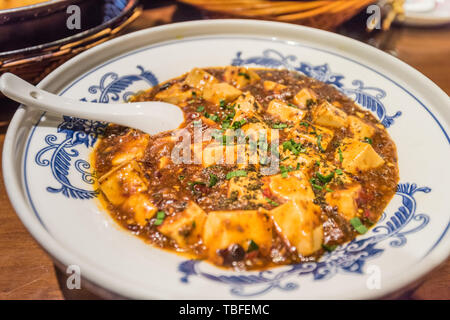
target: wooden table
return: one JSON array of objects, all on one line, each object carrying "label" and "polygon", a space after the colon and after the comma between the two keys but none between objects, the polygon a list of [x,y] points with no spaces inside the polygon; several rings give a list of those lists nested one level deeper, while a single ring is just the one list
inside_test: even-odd
[{"label": "wooden table", "polygon": [[[66,276],[61,272],[56,270],[51,260],[28,233],[16,215],[7,197],[2,176],[0,182],[0,299],[96,299],[96,296],[84,289],[70,291],[65,289]],[[357,18],[346,24],[338,31],[376,45],[382,49],[389,52],[417,69],[430,78],[448,94],[450,93],[450,27],[427,29],[419,29],[394,27],[389,33],[367,36],[362,32],[354,32],[356,24],[360,26],[363,22]],[[421,285],[400,297],[406,299],[450,299],[450,260],[430,274]],[[184,20],[197,17],[198,13],[184,10],[180,12],[175,4],[155,9],[145,10],[141,17],[130,26],[128,32],[160,24],[168,23],[178,20]],[[2,149],[7,125],[18,105],[9,101],[0,101],[2,108],[0,115],[0,150]]]}]

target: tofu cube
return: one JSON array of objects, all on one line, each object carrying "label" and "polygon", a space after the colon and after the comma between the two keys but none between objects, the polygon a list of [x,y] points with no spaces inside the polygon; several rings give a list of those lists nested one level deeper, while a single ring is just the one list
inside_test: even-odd
[{"label": "tofu cube", "polygon": [[213,143],[205,147],[202,152],[202,166],[206,168],[212,165],[221,164],[236,164],[237,149],[237,145],[221,145]]},{"label": "tofu cube", "polygon": [[272,242],[272,221],[268,215],[256,210],[236,210],[232,211],[210,211],[206,219],[203,234],[203,242],[208,249],[209,257],[214,263],[220,264],[224,263],[222,257],[218,254],[218,250],[225,249],[234,244],[239,244],[246,252],[251,241],[255,242],[263,255],[268,254],[270,250]]},{"label": "tofu cube", "polygon": [[[261,117],[256,113],[250,112],[244,112],[240,110],[237,110],[231,124],[231,128],[236,122],[240,121],[242,126],[239,128],[244,131],[244,128],[250,128],[251,124],[258,123],[262,126],[264,125],[264,122],[263,122]],[[243,126],[242,124],[242,120],[245,120]]]},{"label": "tofu cube", "polygon": [[317,100],[317,96],[314,91],[308,88],[303,88],[294,96],[293,101],[298,107],[302,109],[306,109],[308,106],[308,101],[315,101]]},{"label": "tofu cube", "polygon": [[334,136],[334,131],[317,125],[310,125],[312,124],[305,125],[304,123],[298,124],[289,132],[288,136],[293,139],[297,142],[300,142],[304,144],[311,144],[318,147],[316,148],[321,151],[318,146],[319,138],[320,135],[320,144],[323,150],[327,149],[329,144],[332,140]]},{"label": "tofu cube", "polygon": [[219,128],[219,124],[213,120],[202,115],[201,116],[196,118],[192,123],[192,126],[195,128],[201,128],[201,131],[205,133],[209,131],[207,130],[210,128],[218,129]]},{"label": "tofu cube", "polygon": [[287,88],[285,85],[279,84],[275,82],[266,80],[266,81],[263,82],[263,86],[265,91],[272,91],[278,93]]},{"label": "tofu cube", "polygon": [[323,229],[318,218],[320,212],[320,208],[311,202],[308,202],[293,200],[271,210],[270,214],[275,224],[275,228],[279,234],[289,246],[296,248],[298,254],[302,256],[307,256],[312,254],[316,251],[320,249],[323,241]]},{"label": "tofu cube", "polygon": [[316,161],[321,161],[321,156],[313,149],[306,146],[306,153],[299,153],[298,155],[294,155],[291,151],[284,149],[282,145],[279,148],[280,160],[280,164],[286,167],[290,166],[293,168],[297,168],[298,165],[302,170],[310,168],[315,165]]},{"label": "tofu cube", "polygon": [[250,140],[256,142],[263,139],[263,137],[266,137],[267,142],[271,141],[274,139],[278,139],[279,136],[275,130],[272,131],[264,122],[250,122],[241,127],[241,129]]},{"label": "tofu cube", "polygon": [[234,122],[240,121],[244,119],[247,121],[247,128],[251,121],[251,123],[258,123],[263,124],[262,120],[258,114],[262,109],[262,107],[255,99],[253,95],[249,92],[245,92],[236,99],[233,103],[235,107],[236,112],[231,125],[233,126]]},{"label": "tofu cube", "polygon": [[255,71],[248,69],[244,67],[229,66],[225,68],[224,76],[224,80],[239,89],[240,89],[248,85],[254,84],[256,82],[260,80],[259,76]]},{"label": "tofu cube", "polygon": [[149,136],[146,134],[142,134],[137,137],[134,137],[122,144],[120,150],[116,152],[111,160],[111,163],[113,167],[121,165],[123,163],[128,162],[134,159],[139,159],[143,157],[144,153],[149,141]]},{"label": "tofu cube", "polygon": [[312,202],[315,196],[307,176],[301,171],[293,171],[289,172],[287,177],[285,177],[281,174],[274,175],[269,177],[269,182],[268,186],[271,194],[275,196],[279,199],[288,200],[299,200],[307,202]]},{"label": "tofu cube", "polygon": [[234,177],[229,181],[228,194],[230,198],[232,193],[237,193],[239,199],[249,202],[255,205],[259,204],[263,204],[267,203],[266,197],[262,194],[262,188],[264,184],[261,181],[256,172],[249,172],[247,177]]},{"label": "tofu cube", "polygon": [[306,112],[297,108],[290,106],[284,102],[280,100],[274,99],[269,104],[267,109],[267,113],[280,120],[286,122],[288,121],[293,122],[298,122],[302,120],[306,114]]},{"label": "tofu cube", "polygon": [[348,124],[350,132],[353,134],[353,138],[361,141],[365,139],[363,138],[371,138],[374,134],[376,129],[359,118],[354,116],[349,116],[348,119]]},{"label": "tofu cube", "polygon": [[355,174],[361,171],[365,171],[377,168],[384,164],[385,161],[375,151],[370,144],[366,143],[350,138],[346,138],[342,140],[342,145],[336,150],[335,157],[336,161],[340,161],[340,156],[338,150],[340,149],[342,153],[342,166],[344,170],[350,173]]},{"label": "tofu cube", "polygon": [[213,83],[213,84],[206,86],[203,91],[203,97],[205,100],[218,105],[221,100],[228,102],[235,100],[242,92],[234,87],[226,83]]},{"label": "tofu cube", "polygon": [[353,218],[357,215],[358,209],[357,201],[356,200],[359,196],[362,189],[360,185],[356,184],[340,190],[335,190],[332,192],[327,193],[325,199],[328,204],[333,207],[337,207],[338,213],[346,219],[349,220]]},{"label": "tofu cube", "polygon": [[207,86],[219,82],[216,78],[207,72],[203,70],[198,68],[193,68],[188,74],[184,81],[184,83],[190,86],[190,87],[199,89],[201,91]]},{"label": "tofu cube", "polygon": [[253,95],[249,92],[245,92],[236,99],[233,103],[235,104],[236,114],[240,112],[244,114],[251,115],[255,114],[261,111],[262,109],[261,105],[257,102]]},{"label": "tofu cube", "polygon": [[157,211],[156,207],[151,201],[148,195],[144,193],[137,193],[127,198],[125,202],[121,205],[122,209],[129,213],[133,214],[135,220],[141,227],[145,226],[148,222],[148,220],[152,218]]},{"label": "tofu cube", "polygon": [[186,248],[199,242],[202,238],[205,221],[207,216],[206,212],[202,209],[194,202],[190,200],[185,210],[177,213],[173,216],[167,217],[164,221],[162,225],[158,227],[159,231],[166,236],[176,241],[176,242],[180,248]]},{"label": "tofu cube", "polygon": [[[181,83],[176,83],[164,90],[159,92],[155,95],[156,100],[158,100],[178,105],[183,105],[189,100],[193,99],[199,92],[198,90],[184,90]],[[193,91],[195,93],[193,96]]]},{"label": "tofu cube", "polygon": [[334,172],[334,176],[332,182],[333,183],[340,185],[348,184],[353,183],[353,181],[351,177],[346,172],[342,171],[338,175],[336,172],[337,167],[331,162],[327,161],[322,161],[319,166],[316,167],[316,171],[324,176],[327,176]]},{"label": "tofu cube", "polygon": [[334,128],[342,128],[347,126],[347,114],[343,111],[334,106],[330,103],[326,101],[323,102],[313,110],[313,119],[315,124],[322,126]]},{"label": "tofu cube", "polygon": [[[267,156],[267,152],[263,152],[258,146],[256,140],[249,140],[248,144],[244,143],[240,143],[239,141],[243,140],[247,140],[244,135],[240,137],[239,136],[237,145],[232,146],[228,146],[229,149],[234,147],[235,153],[235,163],[239,169],[244,169],[251,165],[256,168],[259,168],[263,157]],[[227,159],[232,159],[231,151],[227,151],[229,152],[229,158]],[[232,164],[230,161],[226,164]]]},{"label": "tofu cube", "polygon": [[137,162],[133,160],[119,167],[113,169],[109,172],[101,177],[99,180],[100,189],[109,201],[114,205],[119,205],[125,202],[130,195],[142,192],[147,190],[148,183],[143,176],[142,170]]}]

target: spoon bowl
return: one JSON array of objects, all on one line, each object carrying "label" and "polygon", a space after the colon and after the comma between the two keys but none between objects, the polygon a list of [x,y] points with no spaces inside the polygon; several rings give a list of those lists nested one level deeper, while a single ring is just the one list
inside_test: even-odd
[{"label": "spoon bowl", "polygon": [[50,112],[79,118],[113,123],[127,127],[138,129],[149,134],[154,134],[175,129],[179,127],[184,120],[184,115],[182,111],[178,106],[168,103],[157,101],[153,101],[109,104],[103,103],[94,103],[75,100],[63,97],[47,92],[36,87],[11,73],[5,73],[0,78],[0,91],[6,96],[13,100],[21,103],[27,106]]}]

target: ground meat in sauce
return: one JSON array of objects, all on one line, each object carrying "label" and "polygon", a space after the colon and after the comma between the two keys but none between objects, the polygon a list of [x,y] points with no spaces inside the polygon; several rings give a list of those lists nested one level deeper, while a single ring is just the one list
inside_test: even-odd
[{"label": "ground meat in sauce", "polygon": [[[398,170],[396,148],[385,129],[371,113],[362,109],[332,86],[289,70],[251,69],[260,78],[238,88],[243,92],[249,92],[255,99],[255,106],[262,107],[256,120],[250,116],[245,117],[245,123],[257,122],[271,128],[279,128],[280,149],[290,155],[289,151],[318,155],[318,160],[313,165],[306,167],[304,163],[297,163],[297,167],[283,164],[289,159],[279,159],[282,178],[300,171],[307,177],[314,195],[311,201],[319,210],[314,218],[323,232],[320,249],[306,255],[302,254],[283,235],[275,223],[271,230],[271,244],[265,251],[252,240],[246,245],[234,243],[213,253],[216,258],[210,259],[209,249],[200,235],[196,242],[187,243],[199,227],[194,219],[191,224],[180,227],[176,236],[161,233],[161,225],[177,219],[192,201],[207,214],[212,211],[251,210],[267,218],[267,223],[273,224],[269,212],[291,200],[276,196],[268,187],[271,178],[262,174],[256,165],[245,166],[247,181],[245,194],[229,191],[230,181],[237,181],[239,177],[228,179],[229,172],[243,171],[236,165],[215,164],[205,167],[200,164],[176,164],[169,160],[175,143],[169,131],[152,136],[133,129],[110,125],[96,146],[93,158],[93,162],[106,208],[119,224],[145,240],[159,247],[187,253],[201,259],[207,259],[218,265],[240,269],[261,269],[276,265],[317,260],[325,251],[333,250],[335,246],[351,240],[359,234],[348,218],[343,215],[339,208],[328,203],[329,196],[356,186],[361,186],[354,200],[357,210],[355,218],[359,219],[365,227],[370,227],[378,220],[387,204],[395,193],[398,180]],[[384,160],[384,164],[375,168],[348,173],[343,170],[340,155],[343,139],[354,138],[348,126],[333,128],[333,137],[325,149],[320,144],[320,137],[315,131],[314,112],[324,101],[331,104],[348,115],[360,119],[372,128],[373,134],[363,140]],[[153,88],[134,97],[134,101],[158,100],[158,94],[179,85],[178,94],[189,96],[188,100],[178,104],[185,114],[185,122],[180,126],[192,133],[199,119],[210,119],[201,123],[202,129],[211,128],[223,129],[233,123],[237,106],[230,102],[213,103],[204,99],[198,89],[185,84],[187,75],[183,75]],[[103,183],[125,166],[133,160],[134,170],[145,186],[117,183],[116,188],[117,198],[112,199]],[[284,122],[272,114],[266,112],[273,99],[304,111],[303,127],[294,120]],[[155,209],[150,218],[137,218],[137,211],[142,202],[129,200],[139,192]],[[317,137],[310,141],[292,141],[293,145],[289,145],[291,130],[296,126]],[[314,99],[308,99],[303,106],[294,103],[294,96],[304,88],[312,90],[316,95]],[[202,69],[219,81],[225,81],[226,68],[208,68]],[[263,81],[270,81],[283,86],[277,89],[267,90]],[[245,72],[239,72],[240,76],[247,78]],[[283,149],[286,141],[288,150]],[[255,194],[262,195],[259,199]]]}]

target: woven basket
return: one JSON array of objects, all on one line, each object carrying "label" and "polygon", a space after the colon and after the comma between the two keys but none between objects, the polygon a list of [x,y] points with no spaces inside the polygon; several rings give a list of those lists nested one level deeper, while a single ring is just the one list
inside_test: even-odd
[{"label": "woven basket", "polygon": [[11,72],[34,84],[36,84],[57,67],[74,56],[88,49],[119,35],[122,30],[139,16],[142,11],[142,7],[136,6],[136,1],[130,1],[132,8],[107,22],[102,25],[68,38],[63,39],[50,43],[29,48],[4,53],[0,53],[0,75],[5,72]]},{"label": "woven basket", "polygon": [[180,2],[194,6],[203,11],[206,16],[210,18],[236,18],[259,19],[293,23],[299,24],[327,30],[332,30],[358,13],[365,7],[377,1],[373,0],[330,0],[324,1],[320,0],[314,1],[277,1],[255,0],[177,0]]}]

